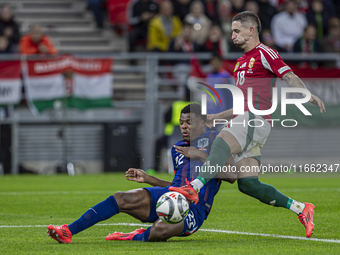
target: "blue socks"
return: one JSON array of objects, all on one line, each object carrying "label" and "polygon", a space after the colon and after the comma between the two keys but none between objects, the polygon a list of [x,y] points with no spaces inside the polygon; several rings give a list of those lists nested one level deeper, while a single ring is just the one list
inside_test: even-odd
[{"label": "blue socks", "polygon": [[150,242],[149,241],[148,239],[151,227],[149,227],[144,233],[135,235],[132,239],[134,241]]},{"label": "blue socks", "polygon": [[[106,220],[119,213],[119,208],[115,199],[112,195],[110,197],[86,211],[80,218],[69,225],[68,225],[70,232],[71,230],[72,235],[74,235],[88,228],[101,221]],[[143,234],[147,232],[147,231],[143,233]]]},{"label": "blue socks", "polygon": [[[112,195],[110,197],[86,211],[79,219],[68,225],[70,232],[74,235],[92,226],[101,221],[106,220],[119,213],[119,208],[115,199]],[[134,241],[139,241],[146,242],[150,241],[148,239],[150,232],[151,227],[149,227],[144,233],[135,235],[133,238]]]}]

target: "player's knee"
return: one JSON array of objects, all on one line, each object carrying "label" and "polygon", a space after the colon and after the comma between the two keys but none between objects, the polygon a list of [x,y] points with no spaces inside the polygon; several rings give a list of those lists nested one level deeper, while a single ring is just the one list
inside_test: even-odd
[{"label": "player's knee", "polygon": [[260,182],[258,179],[259,178],[250,177],[252,178],[242,178],[238,179],[238,187],[241,192],[249,195],[250,194],[255,190],[256,190]]},{"label": "player's knee", "polygon": [[113,195],[116,200],[117,204],[120,209],[121,210],[128,207],[133,202],[130,194],[124,192],[118,191]]},{"label": "player's knee", "polygon": [[150,241],[164,241],[168,239],[169,237],[169,230],[168,226],[161,221],[156,221],[158,222],[155,222],[150,231],[149,240]]}]

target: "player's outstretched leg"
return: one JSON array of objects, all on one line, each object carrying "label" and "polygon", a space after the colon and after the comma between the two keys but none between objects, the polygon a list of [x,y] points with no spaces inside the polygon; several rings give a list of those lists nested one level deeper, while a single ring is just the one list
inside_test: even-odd
[{"label": "player's outstretched leg", "polygon": [[[105,200],[87,210],[80,218],[69,225],[56,226],[50,225],[47,228],[48,233],[51,238],[61,243],[72,243],[72,236],[88,228],[101,221],[106,220],[119,213],[119,212],[123,212],[143,221],[147,220],[149,215],[151,199],[148,191],[144,189],[138,189],[125,192],[118,192],[112,195]],[[68,233],[66,237],[64,232]]]},{"label": "player's outstretched leg", "polygon": [[263,183],[259,181],[257,176],[250,177],[246,177],[238,179],[238,187],[241,192],[257,199],[264,203],[278,207],[283,207],[289,209],[297,214],[300,221],[306,228],[306,237],[311,237],[314,228],[313,219],[314,210],[315,206],[311,204],[299,202],[290,198],[279,191],[274,187],[270,185]]},{"label": "player's outstretched leg", "polygon": [[[119,213],[119,208],[117,204],[116,199],[111,195],[107,199],[92,207],[83,214],[80,218],[69,225],[56,226],[50,225],[47,228],[48,233],[51,238],[61,243],[72,243],[72,236],[88,228],[101,221],[108,219],[118,213]],[[70,235],[70,238],[65,237],[65,231],[69,237]]]}]

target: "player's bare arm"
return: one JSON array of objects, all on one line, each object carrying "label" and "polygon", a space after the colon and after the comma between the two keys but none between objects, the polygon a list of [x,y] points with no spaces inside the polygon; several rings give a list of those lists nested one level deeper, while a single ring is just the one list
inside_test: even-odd
[{"label": "player's bare arm", "polygon": [[[301,79],[296,75],[292,72],[287,72],[289,73],[284,74],[282,78],[283,81],[287,82],[290,87],[297,88],[302,88],[307,89],[305,85]],[[324,104],[318,97],[312,94],[311,93],[311,97],[310,102],[315,105],[319,106],[320,110],[321,113],[326,112]]]},{"label": "player's bare arm", "polygon": [[216,119],[224,119],[228,120],[232,119],[233,115],[233,109],[231,109],[215,114],[211,114],[207,115],[207,119],[206,124],[207,127],[212,128],[213,126],[213,120]]},{"label": "player's bare arm", "polygon": [[126,179],[130,181],[134,181],[140,183],[146,183],[152,186],[166,187],[167,186],[171,185],[171,182],[160,179],[150,175],[145,172],[144,170],[140,169],[131,168],[126,171],[126,176],[125,174]]},{"label": "player's bare arm", "polygon": [[190,147],[174,146],[175,150],[183,155],[187,158],[194,159],[198,159],[203,162],[205,162],[208,157],[208,154],[203,151],[198,149],[194,147]]}]

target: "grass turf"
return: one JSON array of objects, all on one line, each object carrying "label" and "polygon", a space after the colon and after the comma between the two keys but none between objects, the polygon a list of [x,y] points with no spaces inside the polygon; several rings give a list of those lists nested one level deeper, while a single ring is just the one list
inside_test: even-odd
[{"label": "grass turf", "polygon": [[[70,177],[65,175],[51,176],[5,176],[0,178],[0,254],[157,254],[297,254],[340,254],[340,243],[329,243],[318,241],[299,240],[257,236],[199,231],[188,237],[176,237],[162,243],[122,242],[109,242],[104,240],[106,235],[115,231],[129,232],[137,228],[136,226],[95,226],[74,236],[72,244],[59,244],[47,237],[46,227],[2,227],[7,226],[46,225],[50,224],[59,225],[64,223],[68,224],[80,217],[88,208],[105,199],[116,191],[124,191],[145,186],[144,184],[126,181],[123,174],[103,174],[99,175],[87,175]],[[203,224],[202,229],[210,229],[295,236],[304,237],[304,228],[299,222],[295,214],[286,209],[269,206],[261,203],[239,192],[236,184],[223,183],[220,191],[216,197],[212,210],[207,221]],[[260,179],[274,186],[287,195],[299,201],[309,201],[316,205],[316,214],[314,218],[315,228],[313,238],[328,239],[340,239],[340,219],[339,215],[340,179],[309,179],[293,178],[285,179]],[[102,223],[141,223],[129,216],[120,214]],[[166,174],[158,174],[157,177],[169,180],[173,178]]]}]

